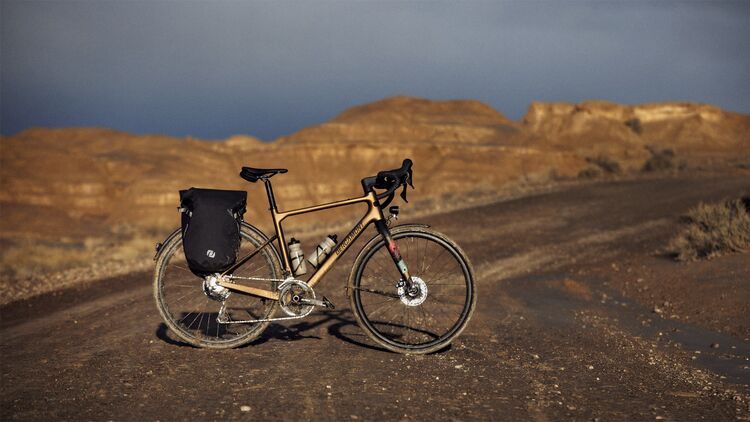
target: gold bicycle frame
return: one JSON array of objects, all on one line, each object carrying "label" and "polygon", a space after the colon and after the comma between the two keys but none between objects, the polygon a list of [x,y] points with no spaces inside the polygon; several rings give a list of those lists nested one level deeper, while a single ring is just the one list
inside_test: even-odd
[{"label": "gold bicycle frame", "polygon": [[[384,220],[383,213],[375,193],[371,191],[364,196],[286,211],[278,212],[271,184],[269,180],[263,178],[267,192],[276,235],[260,246],[254,251],[241,259],[231,268],[222,275],[234,270],[243,264],[269,243],[278,238],[279,247],[283,262],[285,278],[292,274],[286,241],[281,223],[285,219],[292,216],[320,211],[360,203],[367,203],[368,209],[363,217],[329,255],[311,276],[307,283],[310,287],[314,287],[359,236],[369,224]],[[237,284],[220,279],[217,284],[228,289],[269,299],[279,300],[279,292]]]}]

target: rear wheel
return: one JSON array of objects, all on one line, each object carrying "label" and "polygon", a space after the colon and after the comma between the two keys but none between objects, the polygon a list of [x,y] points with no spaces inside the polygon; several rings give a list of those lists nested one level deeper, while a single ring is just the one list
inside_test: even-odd
[{"label": "rear wheel", "polygon": [[367,244],[356,259],[349,281],[351,306],[360,325],[376,343],[392,351],[409,354],[422,354],[439,350],[447,346],[466,326],[474,310],[476,296],[471,265],[461,249],[446,236],[427,228],[412,227],[403,229],[395,228],[391,232],[411,275],[413,284],[419,287],[419,292],[411,295],[399,288],[400,274],[393,262],[383,239],[377,236]]},{"label": "rear wheel", "polygon": [[[203,279],[193,274],[188,267],[182,248],[182,235],[178,233],[164,245],[157,260],[154,278],[154,295],[158,309],[166,324],[174,334],[182,340],[198,347],[215,348],[232,348],[250,342],[261,334],[269,322],[233,324],[221,324],[216,321],[222,302],[211,298],[204,292]],[[269,280],[236,280],[240,284],[273,290],[277,283],[270,280],[277,280],[282,278],[281,264],[277,253],[271,244],[267,244],[262,250],[231,275],[242,277],[249,277]],[[277,301],[260,298],[235,292],[231,292],[224,302],[225,306],[225,315],[231,320],[249,320],[270,318],[275,310]],[[239,255],[241,257],[255,250],[265,242],[265,236],[251,225],[243,224],[241,228],[241,247]]]}]

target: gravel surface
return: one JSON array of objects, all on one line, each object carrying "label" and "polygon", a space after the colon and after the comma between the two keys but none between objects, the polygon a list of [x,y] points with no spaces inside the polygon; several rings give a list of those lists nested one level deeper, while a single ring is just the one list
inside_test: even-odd
[{"label": "gravel surface", "polygon": [[[134,272],[0,307],[1,398],[2,420],[183,420],[188,419],[457,420],[726,420],[750,420],[750,350],[748,313],[739,314],[731,303],[748,303],[750,258],[738,254],[707,263],[676,264],[657,254],[677,227],[677,217],[695,204],[737,195],[750,186],[748,176],[626,181],[572,187],[554,192],[420,218],[455,239],[469,255],[477,272],[478,305],[470,325],[448,350],[425,356],[403,356],[377,349],[355,323],[343,290],[352,253],[316,288],[338,305],[337,310],[318,312],[299,322],[272,325],[254,344],[234,350],[212,351],[193,348],[174,340],[160,320],[151,296],[151,272]],[[721,280],[707,276],[723,268]],[[409,220],[408,206],[402,206],[403,221]]]}]

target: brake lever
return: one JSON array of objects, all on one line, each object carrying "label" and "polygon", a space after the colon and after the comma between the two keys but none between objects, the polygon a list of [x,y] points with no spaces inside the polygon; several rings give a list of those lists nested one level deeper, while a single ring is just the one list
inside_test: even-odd
[{"label": "brake lever", "polygon": [[405,175],[405,180],[400,184],[403,184],[403,189],[400,195],[403,200],[408,203],[407,196],[407,183],[413,190],[414,188],[412,180],[413,174],[412,176],[412,171],[411,167],[408,171],[407,175]]}]

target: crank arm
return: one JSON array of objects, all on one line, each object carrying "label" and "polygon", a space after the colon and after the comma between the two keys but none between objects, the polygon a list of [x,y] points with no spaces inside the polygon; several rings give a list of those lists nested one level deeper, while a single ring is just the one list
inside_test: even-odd
[{"label": "crank arm", "polygon": [[335,309],[335,306],[325,297],[324,296],[322,300],[314,299],[301,298],[300,303],[304,305],[308,305],[324,307],[330,309]]}]

